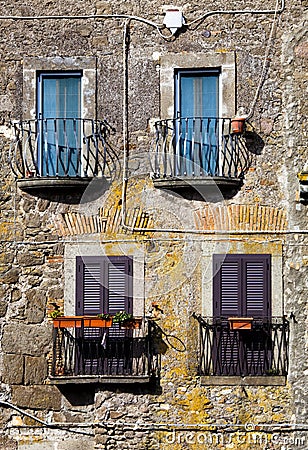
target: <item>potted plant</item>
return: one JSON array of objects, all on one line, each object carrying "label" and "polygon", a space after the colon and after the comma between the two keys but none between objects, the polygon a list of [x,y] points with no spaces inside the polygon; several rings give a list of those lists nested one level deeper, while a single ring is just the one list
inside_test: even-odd
[{"label": "potted plant", "polygon": [[132,329],[141,328],[142,319],[140,318],[134,318],[133,315],[124,311],[118,311],[113,317],[113,323],[119,323],[120,327],[125,328],[130,328]]},{"label": "potted plant", "polygon": [[252,324],[253,318],[251,317],[229,317],[228,320],[230,325],[230,329],[233,330],[251,330],[252,328]]}]

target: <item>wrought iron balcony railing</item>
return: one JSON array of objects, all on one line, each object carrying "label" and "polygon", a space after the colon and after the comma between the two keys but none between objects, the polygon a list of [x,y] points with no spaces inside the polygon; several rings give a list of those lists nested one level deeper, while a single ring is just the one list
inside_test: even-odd
[{"label": "wrought iron balcony railing", "polygon": [[232,122],[230,118],[192,117],[162,120],[155,123],[156,138],[155,151],[151,158],[151,163],[154,176],[154,180],[165,178],[186,178],[190,177],[202,179],[212,177],[241,180],[249,165],[249,156],[242,133],[235,131],[232,127]]},{"label": "wrought iron balcony railing", "polygon": [[254,318],[251,325],[251,329],[240,329],[232,330],[228,318],[203,318],[200,316],[195,316],[199,322],[200,330],[200,338],[199,371],[200,375],[229,376],[286,376],[288,369],[289,322],[284,317],[278,318],[263,318],[258,319]]},{"label": "wrought iron balcony railing", "polygon": [[158,375],[158,356],[154,354],[152,346],[152,332],[153,326],[151,321],[144,322],[140,328],[121,327],[117,324],[110,327],[93,327],[87,323],[90,318],[79,318],[71,323],[67,322],[66,328],[54,327],[53,334],[53,353],[50,378],[65,382],[68,379],[87,378],[97,380],[112,378],[119,379],[130,378],[143,380]]},{"label": "wrought iron balcony railing", "polygon": [[9,161],[14,175],[18,178],[32,178],[49,177],[79,178],[111,176],[116,161],[116,157],[108,142],[108,137],[111,130],[107,122],[89,119],[71,118],[46,118],[16,122],[12,123],[14,137],[9,154]]}]

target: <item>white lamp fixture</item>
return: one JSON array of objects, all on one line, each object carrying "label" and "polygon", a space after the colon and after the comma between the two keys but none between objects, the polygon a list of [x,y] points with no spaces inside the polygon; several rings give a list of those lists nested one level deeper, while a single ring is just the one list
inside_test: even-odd
[{"label": "white lamp fixture", "polygon": [[174,35],[178,29],[183,28],[181,27],[185,24],[185,20],[182,13],[179,9],[175,8],[171,8],[173,9],[167,9],[165,12],[165,17],[163,23],[171,32],[173,36]]}]

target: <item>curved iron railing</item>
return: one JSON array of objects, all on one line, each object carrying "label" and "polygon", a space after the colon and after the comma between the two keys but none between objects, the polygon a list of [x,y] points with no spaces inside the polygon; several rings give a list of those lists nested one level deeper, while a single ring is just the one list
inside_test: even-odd
[{"label": "curved iron railing", "polygon": [[194,317],[198,320],[200,328],[200,346],[199,375],[234,376],[245,376],[249,375],[254,376],[286,376],[288,371],[289,324],[289,322],[283,317],[259,318],[254,318],[251,330],[231,330],[228,318],[205,318],[195,315]]},{"label": "curved iron railing", "polygon": [[76,325],[65,328],[53,328],[53,354],[50,375],[54,377],[69,376],[124,376],[145,377],[158,376],[159,370],[158,355],[154,353],[152,334],[154,324],[150,321],[145,322],[141,328],[135,329],[119,329],[118,325],[111,328],[87,328],[83,319],[81,319],[81,328]]},{"label": "curved iron railing", "polygon": [[181,117],[177,118],[162,120],[155,123],[156,140],[155,145],[155,151],[151,158],[151,165],[155,178],[178,177],[209,177],[242,178],[249,165],[249,155],[242,134],[233,132],[231,118],[200,117]]},{"label": "curved iron railing", "polygon": [[9,150],[9,160],[13,173],[17,178],[40,177],[88,177],[111,176],[117,163],[117,157],[107,141],[111,130],[107,122],[91,119],[69,118],[46,118],[20,121],[12,123],[14,138]]}]

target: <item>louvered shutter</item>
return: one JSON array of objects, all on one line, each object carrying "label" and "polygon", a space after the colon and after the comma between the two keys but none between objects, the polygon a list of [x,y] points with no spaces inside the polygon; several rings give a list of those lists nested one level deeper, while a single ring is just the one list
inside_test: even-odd
[{"label": "louvered shutter", "polygon": [[243,272],[243,282],[246,289],[246,295],[243,314],[248,316],[257,317],[269,317],[271,313],[270,309],[270,293],[269,289],[270,285],[270,255],[247,255],[243,260],[244,269]]},{"label": "louvered shutter", "polygon": [[242,298],[241,267],[241,259],[236,255],[214,255],[214,290],[213,294],[214,300],[214,316],[219,317],[223,317],[236,316],[241,314]]},{"label": "louvered shutter", "polygon": [[77,315],[96,315],[103,312],[103,300],[104,296],[103,277],[103,262],[102,258],[90,257],[77,257],[77,282],[76,299],[77,297],[76,312]]},{"label": "louvered shutter", "polygon": [[128,257],[109,257],[106,261],[106,268],[105,275],[107,278],[106,283],[108,287],[107,300],[107,305],[108,312],[112,315],[119,311],[125,311],[132,314],[132,260]]},{"label": "louvered shutter", "polygon": [[270,255],[264,255],[258,254],[256,255],[214,255],[214,266],[213,299],[214,303],[213,308],[214,316],[218,317],[241,316],[264,317],[270,316],[271,311],[270,292],[270,269],[271,259]]},{"label": "louvered shutter", "polygon": [[132,259],[128,257],[77,257],[76,303],[76,315],[96,315],[100,313],[107,312],[114,314],[119,311],[124,311],[132,313]]},{"label": "louvered shutter", "polygon": [[[233,316],[261,318],[269,317],[271,313],[270,282],[270,273],[271,255],[214,255],[213,262],[214,275],[213,286],[213,310],[216,320]],[[217,375],[257,375],[264,372],[270,361],[269,348],[268,342],[271,338],[263,331],[239,332],[231,330],[225,326],[217,329],[213,345],[213,372]]]},{"label": "louvered shutter", "polygon": [[[103,312],[108,312],[113,315],[117,312],[124,310],[132,314],[132,259],[127,257],[77,257],[76,300],[76,315],[96,315]],[[100,328],[85,328],[76,330],[77,344],[75,358],[75,374],[89,374],[108,373],[120,374],[124,372],[125,362],[125,339],[131,334],[129,329],[127,334],[116,323],[110,328],[106,329]]]}]

